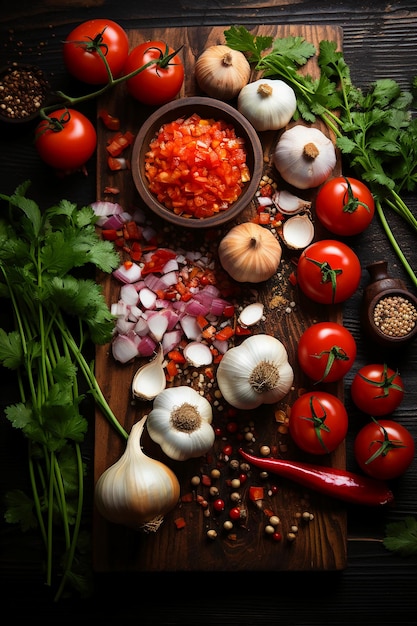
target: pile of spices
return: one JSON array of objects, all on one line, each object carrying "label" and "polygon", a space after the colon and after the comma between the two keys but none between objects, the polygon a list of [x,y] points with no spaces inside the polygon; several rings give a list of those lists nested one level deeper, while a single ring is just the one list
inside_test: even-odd
[{"label": "pile of spices", "polygon": [[48,85],[41,69],[34,67],[21,67],[16,64],[11,64],[0,76],[0,115],[11,121],[24,121],[37,114],[43,104],[48,91]]},{"label": "pile of spices", "polygon": [[403,337],[409,334],[415,327],[417,320],[417,309],[410,300],[398,295],[392,295],[381,298],[376,305],[374,309],[373,316],[375,325],[379,328],[382,333],[390,337]]}]

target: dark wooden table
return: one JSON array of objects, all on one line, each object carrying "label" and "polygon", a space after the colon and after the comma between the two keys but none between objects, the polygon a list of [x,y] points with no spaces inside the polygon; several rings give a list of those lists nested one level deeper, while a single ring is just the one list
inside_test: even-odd
[{"label": "dark wooden table", "polygon": [[[58,622],[64,624],[91,618],[103,623],[180,624],[293,624],[303,626],[311,624],[415,624],[417,613],[417,558],[402,558],[387,551],[381,543],[386,523],[417,515],[417,463],[415,459],[410,469],[395,485],[395,507],[382,511],[348,507],[348,568],[340,572],[252,574],[248,572],[187,574],[124,574],[94,575],[94,595],[88,599],[73,599],[54,605],[43,583],[40,549],[32,535],[23,533],[3,521],[4,502],[1,507],[0,579],[3,611],[10,607],[13,616],[35,615],[46,623]],[[390,2],[300,2],[248,1],[233,2],[202,0],[194,3],[161,0],[155,5],[133,1],[117,2],[113,0],[35,3],[23,0],[17,4],[3,2],[0,14],[0,66],[15,60],[38,64],[47,72],[54,87],[72,93],[73,86],[63,66],[60,43],[77,23],[91,18],[104,17],[116,20],[126,28],[189,26],[280,24],[330,24],[342,27],[344,34],[343,50],[355,85],[365,88],[376,78],[394,78],[406,89],[417,72],[417,0]],[[32,180],[31,195],[46,207],[65,197],[84,206],[95,199],[95,164],[91,163],[88,177],[79,176],[57,180],[37,158],[30,133],[17,130],[0,133],[0,192],[10,194],[23,180]],[[0,421],[0,493],[27,485],[25,447],[2,415]],[[407,388],[405,399],[395,416],[417,436],[417,346],[416,342],[406,350],[386,355],[390,365],[399,369]],[[364,267],[375,260],[386,259],[392,274],[410,284],[376,217],[370,228],[351,242]],[[358,316],[361,293],[368,277],[364,269],[360,290],[344,305],[344,321],[358,342],[357,368],[382,357],[363,335]],[[416,237],[397,219],[392,218],[395,234],[415,271],[417,267]],[[346,402],[351,422],[347,443],[347,467],[354,468],[351,442],[361,419],[348,396],[352,373],[346,379]],[[89,528],[92,515],[92,472],[87,479],[85,523]],[[92,469],[93,429],[91,425],[83,451],[88,468]],[[2,373],[1,411],[9,403],[8,376]],[[411,196],[409,206],[416,215],[417,201]]]}]

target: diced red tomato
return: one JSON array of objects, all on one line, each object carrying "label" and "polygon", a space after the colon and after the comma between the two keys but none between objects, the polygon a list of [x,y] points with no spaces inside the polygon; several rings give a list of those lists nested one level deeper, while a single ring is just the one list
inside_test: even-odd
[{"label": "diced red tomato", "polygon": [[103,109],[99,111],[98,116],[102,121],[106,128],[116,131],[120,129],[120,122],[119,118],[116,117],[111,115],[107,110]]},{"label": "diced red tomato", "polygon": [[246,153],[243,139],[238,138],[232,125],[210,119],[203,119],[195,113],[186,119],[173,121],[162,126],[157,136],[151,143],[145,158],[145,172],[149,182],[150,189],[160,202],[177,214],[201,219],[225,210],[240,196],[244,183],[251,179],[246,160]]}]

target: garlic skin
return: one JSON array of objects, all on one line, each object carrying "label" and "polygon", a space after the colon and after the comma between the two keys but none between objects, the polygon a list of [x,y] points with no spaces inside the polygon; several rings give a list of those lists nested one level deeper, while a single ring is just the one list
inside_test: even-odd
[{"label": "garlic skin", "polygon": [[236,97],[240,91],[248,82],[250,77],[251,69],[248,61],[243,53],[232,49],[225,45],[220,45],[209,46],[198,58],[195,64],[195,77],[200,89],[208,95],[221,100],[230,100]]},{"label": "garlic skin", "polygon": [[280,244],[270,230],[252,222],[235,225],[223,238],[219,243],[218,252],[220,262],[225,271],[235,280],[239,282],[245,282],[258,283],[269,279],[277,270],[281,261],[282,249]]},{"label": "garlic skin", "polygon": [[180,491],[179,481],[173,471],[164,464],[147,456],[142,450],[140,442],[146,420],[146,416],[133,426],[129,435],[125,451],[116,463],[105,470],[98,480],[95,486],[94,497],[97,508],[101,515],[110,522],[127,526],[136,530],[155,531],[159,528],[165,515],[175,507],[178,502]]},{"label": "garlic skin", "polygon": [[217,382],[224,399],[231,405],[239,409],[253,409],[263,404],[272,404],[282,399],[289,391],[293,382],[294,375],[293,370],[288,361],[288,355],[284,345],[277,339],[265,333],[248,337],[240,345],[230,349],[226,352],[219,364],[217,371]]},{"label": "garlic skin", "polygon": [[273,162],[281,177],[288,183],[299,189],[310,189],[318,186],[327,180],[331,174],[336,164],[336,151],[333,143],[323,132],[316,128],[297,125],[283,132],[277,143],[273,157]]},{"label": "garlic skin", "polygon": [[277,130],[286,126],[294,115],[297,105],[295,92],[290,86],[283,81],[262,78],[244,86],[239,93],[237,105],[238,111],[248,119],[257,131]]},{"label": "garlic skin", "polygon": [[311,201],[304,200],[293,194],[287,190],[277,190],[272,197],[272,201],[278,210],[280,212],[285,215],[294,215],[302,211],[310,209],[312,204]]},{"label": "garlic skin", "polygon": [[298,250],[306,248],[313,240],[315,232],[313,223],[308,214],[307,213],[293,216],[289,218],[284,222],[282,230],[282,238],[287,247],[291,249],[296,249]]},{"label": "garlic skin", "polygon": [[183,461],[203,455],[212,447],[215,439],[215,434],[211,425],[212,419],[212,408],[207,399],[189,386],[168,387],[155,398],[152,411],[148,414],[147,427],[149,435],[154,442],[160,445],[164,453],[172,459],[178,461]]},{"label": "garlic skin", "polygon": [[139,368],[133,378],[131,388],[133,397],[140,400],[153,400],[166,386],[166,378],[163,366],[164,357],[163,352],[162,345],[159,344],[158,352],[152,360]]}]

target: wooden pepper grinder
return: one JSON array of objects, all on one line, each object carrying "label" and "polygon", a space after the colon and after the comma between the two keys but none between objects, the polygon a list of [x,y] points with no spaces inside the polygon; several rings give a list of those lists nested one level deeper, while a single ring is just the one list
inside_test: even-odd
[{"label": "wooden pepper grinder", "polygon": [[372,340],[385,347],[391,347],[402,346],[416,337],[417,333],[417,297],[412,294],[401,279],[390,277],[387,270],[389,264],[385,261],[377,261],[366,267],[370,275],[370,283],[364,290],[362,304],[362,312],[361,319],[363,327]]}]

